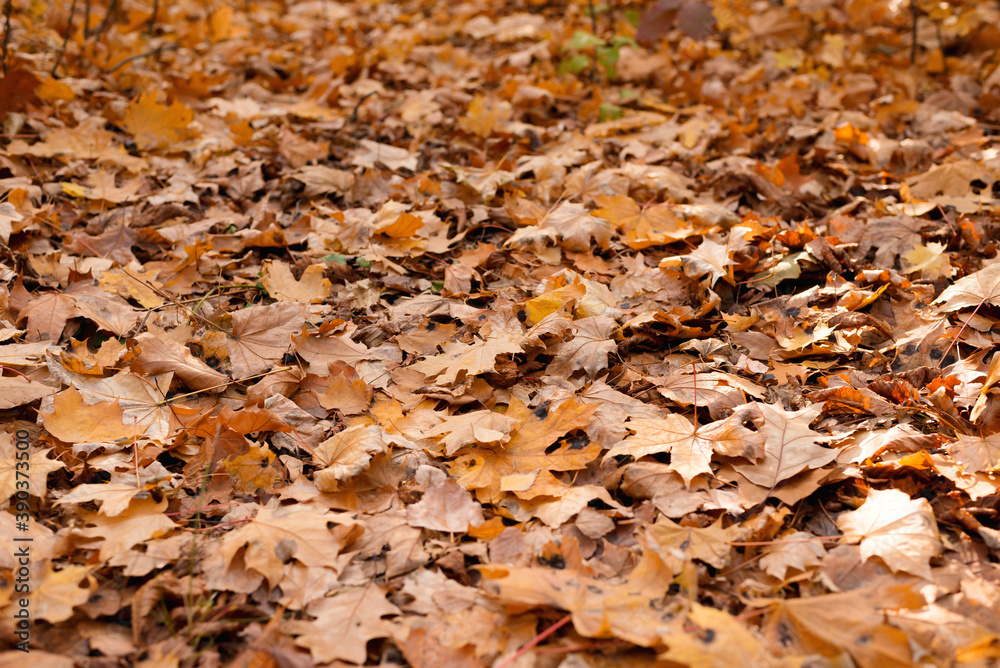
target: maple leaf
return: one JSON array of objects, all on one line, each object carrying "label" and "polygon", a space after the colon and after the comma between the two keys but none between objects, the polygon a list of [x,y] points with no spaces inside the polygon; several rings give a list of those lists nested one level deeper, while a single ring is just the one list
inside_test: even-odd
[{"label": "maple leaf", "polygon": [[643,647],[658,645],[671,631],[675,613],[669,601],[664,601],[663,594],[674,574],[653,549],[646,549],[637,567],[626,577],[616,582],[581,576],[571,570],[560,570],[531,567],[515,567],[493,564],[477,567],[484,579],[483,587],[505,602],[558,607],[571,612],[574,629],[584,637],[599,638],[617,637]]},{"label": "maple leaf", "polygon": [[[65,464],[61,461],[50,459],[48,455],[53,450],[30,448],[27,460],[16,456],[24,450],[18,450],[13,436],[7,432],[0,432],[0,500],[8,500],[18,490],[23,490],[33,496],[41,498],[46,495],[46,484],[49,473],[64,468]],[[22,487],[26,480],[27,488]],[[20,480],[22,485],[17,485]]]},{"label": "maple leaf", "polygon": [[701,528],[679,525],[667,518],[661,517],[650,527],[649,532],[666,563],[682,562],[691,559],[697,559],[717,568],[723,568],[729,561],[732,548],[730,544],[730,531],[722,528],[722,517],[710,526]]},{"label": "maple leaf", "polygon": [[[688,623],[664,639],[669,649],[657,657],[687,667],[724,668],[734,656],[739,656],[742,663],[760,668],[796,668],[804,664],[802,657],[787,656],[781,657],[774,655],[765,645],[760,637],[727,612],[693,603],[686,615]],[[724,654],[719,651],[719,647],[726,647]]]},{"label": "maple leaf", "polygon": [[20,376],[0,376],[0,409],[4,410],[27,404],[42,398],[52,395],[55,391],[52,387]]},{"label": "maple leaf", "polygon": [[321,303],[330,295],[331,282],[324,277],[324,269],[319,265],[309,265],[303,273],[301,279],[295,279],[288,264],[280,261],[271,261],[264,264],[261,283],[271,296],[282,302]]},{"label": "maple leaf", "polygon": [[235,490],[245,494],[255,493],[259,490],[270,491],[283,477],[283,469],[280,464],[275,462],[276,456],[269,448],[251,445],[248,452],[234,456],[230,455],[221,462],[224,469],[229,475]]},{"label": "maple leaf", "polygon": [[19,312],[17,321],[27,320],[27,337],[29,341],[59,341],[69,319],[75,316],[77,312],[75,302],[70,296],[57,293],[46,293],[35,298]]},{"label": "maple leaf", "polygon": [[305,318],[301,305],[293,303],[277,303],[267,306],[254,306],[237,312],[232,315],[233,328],[231,337],[227,337],[227,346],[233,370],[234,379],[242,379],[270,369],[274,363],[278,362],[292,347],[291,335],[300,329]]},{"label": "maple leaf", "polygon": [[[284,577],[286,562],[293,559],[307,567],[328,569],[339,573],[341,565],[338,555],[345,545],[361,532],[360,526],[346,516],[326,512],[312,508],[291,506],[277,509],[261,507],[252,520],[225,535],[219,547],[221,556],[226,565],[232,568],[238,553],[242,553],[242,562],[246,568],[263,576],[271,587],[279,585]],[[330,524],[337,525],[331,530]]]},{"label": "maple leaf", "polygon": [[77,389],[71,387],[53,397],[53,412],[41,413],[42,421],[47,431],[60,440],[71,443],[90,442],[113,442],[133,437],[145,431],[145,425],[140,427],[137,423],[130,425],[123,423],[123,414],[118,400],[85,404],[83,397]]},{"label": "maple leaf", "polygon": [[360,415],[369,407],[372,394],[372,389],[364,381],[357,377],[349,378],[344,374],[337,374],[331,378],[326,390],[317,396],[320,405],[329,410],[338,410],[345,415]]},{"label": "maple leaf", "polygon": [[101,505],[99,510],[101,514],[111,517],[119,515],[127,509],[132,499],[141,494],[145,496],[147,491],[134,485],[104,483],[102,484],[87,484],[77,485],[67,494],[58,499],[55,505],[74,504],[80,504],[92,501],[100,501]]},{"label": "maple leaf", "polygon": [[593,199],[599,207],[593,214],[609,221],[624,234],[622,239],[630,248],[637,249],[679,241],[691,236],[702,233],[706,228],[696,227],[677,216],[669,206],[664,204],[641,206],[630,197],[622,195],[611,196],[599,195]]},{"label": "maple leaf", "polygon": [[295,643],[309,649],[315,662],[325,664],[342,659],[357,664],[364,664],[367,656],[366,644],[370,639],[391,636],[394,627],[383,617],[401,614],[401,610],[386,600],[384,589],[377,585],[370,584],[338,593],[311,603],[307,609],[308,613],[317,619],[309,622],[301,621],[290,622],[291,633],[298,636]]},{"label": "maple leaf", "polygon": [[288,176],[306,185],[303,195],[307,197],[314,197],[331,193],[344,194],[348,192],[354,187],[355,177],[351,172],[320,165],[305,165]]},{"label": "maple leaf", "polygon": [[131,102],[122,125],[132,134],[139,149],[165,149],[189,137],[188,127],[193,119],[193,111],[176,100],[168,107],[157,102],[158,95],[156,91],[145,91]]},{"label": "maple leaf", "polygon": [[570,341],[559,344],[552,362],[546,368],[545,373],[558,376],[569,377],[574,371],[582,369],[591,377],[607,367],[608,355],[617,350],[617,344],[609,338],[618,328],[617,322],[612,318],[602,315],[579,319],[573,322],[573,337]]},{"label": "maple leaf", "polygon": [[939,297],[932,302],[942,311],[949,312],[971,307],[978,307],[985,302],[995,306],[1000,305],[1000,263],[995,263],[979,271],[961,278],[943,291]]},{"label": "maple leaf", "polygon": [[359,167],[374,168],[378,162],[394,170],[403,169],[416,170],[418,162],[418,156],[405,149],[363,138],[360,142],[361,148],[354,153],[352,164]]},{"label": "maple leaf", "polygon": [[196,390],[221,387],[227,383],[228,378],[194,356],[188,348],[172,340],[155,336],[147,332],[137,335],[134,339],[142,352],[131,361],[131,369],[142,374],[153,374],[167,372],[172,372],[190,388]]},{"label": "maple leaf", "polygon": [[501,445],[509,440],[511,431],[520,424],[516,418],[491,411],[481,410],[447,417],[438,425],[426,432],[426,437],[445,436],[441,441],[445,454],[450,456],[465,445],[474,443],[486,445]]},{"label": "maple leaf", "polygon": [[142,179],[135,179],[126,183],[120,188],[116,183],[114,173],[99,171],[89,175],[87,179],[88,186],[82,186],[71,183],[61,183],[63,191],[74,197],[102,201],[112,204],[119,204],[134,199],[142,185]]},{"label": "maple leaf", "polygon": [[22,221],[24,217],[16,209],[10,202],[4,202],[0,204],[0,239],[5,243],[9,242],[11,233],[13,232],[13,224]]},{"label": "maple leaf", "polygon": [[934,515],[930,505],[926,499],[911,499],[906,493],[893,489],[870,491],[865,501],[859,509],[841,514],[837,519],[837,526],[845,535],[845,540],[849,542],[860,542],[862,560],[877,556],[893,571],[903,571],[931,579],[929,559],[939,553],[942,547]]},{"label": "maple leaf", "polygon": [[901,668],[913,665],[912,653],[906,633],[886,623],[885,614],[878,608],[918,608],[924,605],[923,599],[907,585],[898,585],[876,589],[866,589],[777,602],[764,623],[763,632],[773,648],[783,654],[817,654],[835,656],[847,650],[861,668],[879,668],[886,666]]},{"label": "maple leaf", "polygon": [[162,536],[178,526],[163,514],[167,505],[167,499],[158,502],[149,497],[133,500],[127,510],[113,517],[95,513],[82,513],[85,522],[95,526],[79,530],[80,535],[87,538],[101,539],[99,557],[101,561],[106,561],[116,554],[146,540]]},{"label": "maple leaf", "polygon": [[85,566],[69,565],[58,571],[54,571],[51,564],[47,564],[45,572],[40,578],[40,583],[34,586],[28,599],[34,617],[41,619],[53,624],[68,620],[73,616],[75,607],[85,604],[90,598],[92,591],[97,588],[97,583],[91,572],[91,568]]},{"label": "maple leaf", "polygon": [[973,436],[960,434],[955,442],[948,446],[948,452],[969,472],[974,473],[982,471],[993,472],[1000,470],[1000,434],[993,434],[986,436]]},{"label": "maple leaf", "polygon": [[473,500],[468,492],[451,478],[444,482],[433,486],[425,492],[420,501],[407,507],[407,520],[413,526],[448,532],[464,532],[471,526],[478,526],[483,523],[484,519],[481,505]]},{"label": "maple leaf", "polygon": [[760,565],[763,571],[779,579],[784,579],[789,569],[805,572],[809,568],[819,564],[826,551],[821,542],[817,541],[811,534],[800,531],[785,534],[778,538],[774,544],[764,548],[764,554],[760,560]]},{"label": "maple leaf", "polygon": [[793,412],[786,411],[779,406],[761,403],[753,403],[736,410],[752,419],[758,427],[758,432],[764,439],[763,459],[759,463],[735,465],[735,469],[754,484],[772,489],[779,483],[807,469],[818,468],[834,460],[837,454],[836,450],[822,447],[818,444],[830,441],[834,437],[811,430],[808,425],[822,412],[822,405],[815,404]]},{"label": "maple leaf", "polygon": [[347,429],[322,442],[313,453],[317,461],[327,467],[316,473],[315,483],[322,491],[333,491],[337,489],[337,481],[345,481],[366,469],[373,455],[386,452],[390,444],[397,443],[406,446],[413,446],[408,440],[399,436],[391,435],[377,425],[359,425]]},{"label": "maple leaf", "polygon": [[711,441],[699,436],[695,428],[688,419],[676,414],[669,414],[662,418],[632,420],[624,425],[628,428],[635,431],[633,435],[614,445],[605,456],[606,459],[622,455],[629,455],[637,459],[646,455],[671,452],[670,468],[680,474],[688,487],[698,475],[712,473],[710,463],[714,448]]},{"label": "maple leaf", "polygon": [[410,366],[434,381],[435,384],[448,386],[456,383],[460,376],[481,374],[495,369],[497,355],[523,353],[522,347],[517,343],[501,337],[491,337],[484,340],[478,340],[471,344],[452,342],[442,344],[443,354],[422,360]]},{"label": "maple leaf", "polygon": [[952,276],[955,272],[955,268],[951,265],[948,257],[945,253],[945,245],[934,242],[924,245],[917,244],[912,251],[906,253],[901,256],[906,263],[903,270],[907,273],[920,272],[922,277],[933,280]]},{"label": "maple leaf", "polygon": [[584,428],[597,408],[594,404],[584,405],[570,399],[555,407],[544,405],[531,409],[515,399],[509,406],[506,416],[521,423],[505,446],[497,450],[475,446],[468,448],[468,453],[455,460],[451,468],[458,476],[458,481],[468,489],[476,489],[480,500],[494,500],[501,494],[501,481],[504,476],[541,470],[554,471],[567,471],[579,469],[598,456],[601,447],[592,443],[566,443],[554,449],[550,447],[567,432]]},{"label": "maple leaf", "polygon": [[470,104],[467,115],[459,119],[458,126],[463,130],[477,135],[481,137],[489,137],[498,127],[503,122],[509,120],[513,110],[509,103],[476,95]]},{"label": "maple leaf", "polygon": [[584,207],[566,202],[560,205],[546,216],[540,224],[542,228],[551,229],[557,232],[565,250],[586,251],[591,250],[591,239],[599,248],[608,248],[613,229],[609,222],[588,212]]},{"label": "maple leaf", "polygon": [[[172,379],[172,373],[143,377],[127,372],[121,372],[109,378],[90,378],[70,371],[54,361],[49,361],[49,370],[55,377],[78,390],[84,403],[95,404],[101,402],[118,402],[121,412],[121,422],[132,429],[128,436],[134,436],[136,432],[154,440],[165,442],[178,426],[178,421],[169,404],[165,402],[165,393]],[[43,399],[42,413],[48,412]],[[96,429],[111,428],[103,425]],[[66,419],[60,416],[57,421]]]}]

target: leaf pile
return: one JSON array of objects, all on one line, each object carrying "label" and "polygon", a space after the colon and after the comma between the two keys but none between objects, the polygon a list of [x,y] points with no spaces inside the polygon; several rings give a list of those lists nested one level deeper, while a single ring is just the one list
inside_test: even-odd
[{"label": "leaf pile", "polygon": [[[1000,85],[997,3],[919,4],[914,45],[909,4],[879,1],[656,3],[635,42],[634,7],[532,2],[80,2],[13,1],[0,94],[0,318],[1,411],[0,635],[15,646],[15,536],[31,536],[32,661],[54,666],[473,666],[731,666],[736,656],[760,666],[988,665],[1000,656],[1000,397],[998,228]],[[15,432],[31,434],[29,530],[17,525]],[[26,660],[11,648],[4,665]]]}]

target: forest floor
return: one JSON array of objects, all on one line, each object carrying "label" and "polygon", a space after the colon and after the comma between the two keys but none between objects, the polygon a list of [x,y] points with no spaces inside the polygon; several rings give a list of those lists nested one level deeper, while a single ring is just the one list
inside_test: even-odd
[{"label": "forest floor", "polygon": [[0,296],[0,613],[0,668],[410,665],[414,668],[644,666],[995,666],[1000,654],[1000,268],[997,253],[1000,164],[1000,7],[994,2],[918,4],[877,0],[765,2],[661,0],[653,9],[628,3],[483,2],[7,0],[0,90]]}]

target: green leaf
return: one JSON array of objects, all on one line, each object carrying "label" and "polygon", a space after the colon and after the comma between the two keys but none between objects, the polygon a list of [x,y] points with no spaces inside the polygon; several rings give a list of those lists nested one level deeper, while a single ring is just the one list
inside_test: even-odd
[{"label": "green leaf", "polygon": [[372,263],[368,260],[360,257],[355,259],[356,264],[360,267],[365,268],[369,268]]},{"label": "green leaf", "polygon": [[634,9],[627,9],[624,14],[627,22],[633,26],[634,28],[638,28],[640,20],[640,14],[638,10]]},{"label": "green leaf", "polygon": [[581,54],[577,54],[572,56],[567,56],[561,60],[558,70],[560,74],[577,74],[587,68],[591,65],[591,60],[588,56]]},{"label": "green leaf", "polygon": [[599,121],[602,122],[617,120],[623,116],[624,111],[621,107],[611,104],[602,104],[599,108]]},{"label": "green leaf", "polygon": [[444,280],[436,280],[432,282],[431,291],[436,294],[442,290],[444,286]]},{"label": "green leaf", "polygon": [[326,262],[334,262],[342,264],[347,264],[348,257],[337,253],[333,253],[320,259]]},{"label": "green leaf", "polygon": [[576,31],[572,37],[567,43],[565,48],[580,50],[603,45],[605,44],[604,40],[584,31]]},{"label": "green leaf", "polygon": [[627,46],[635,48],[639,48],[639,46],[633,38],[625,35],[615,35],[610,42],[617,50],[624,46]]}]

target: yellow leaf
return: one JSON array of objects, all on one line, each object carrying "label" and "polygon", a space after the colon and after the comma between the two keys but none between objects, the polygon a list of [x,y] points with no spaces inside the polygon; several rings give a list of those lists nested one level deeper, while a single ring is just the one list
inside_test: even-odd
[{"label": "yellow leaf", "polygon": [[69,101],[74,99],[76,95],[70,86],[49,76],[36,88],[35,92],[38,97],[48,102],[61,101]]},{"label": "yellow leaf", "polygon": [[142,93],[130,104],[123,123],[124,128],[134,135],[135,141],[139,149],[165,149],[189,137],[188,127],[193,119],[193,110],[176,101],[168,107],[157,102],[157,94],[154,90]]},{"label": "yellow leaf", "polygon": [[43,423],[47,431],[60,440],[70,443],[93,442],[115,442],[144,432],[144,425],[127,425],[122,423],[122,413],[118,400],[87,405],[83,401],[82,395],[75,387],[71,387],[53,397],[54,413],[41,413]]}]

